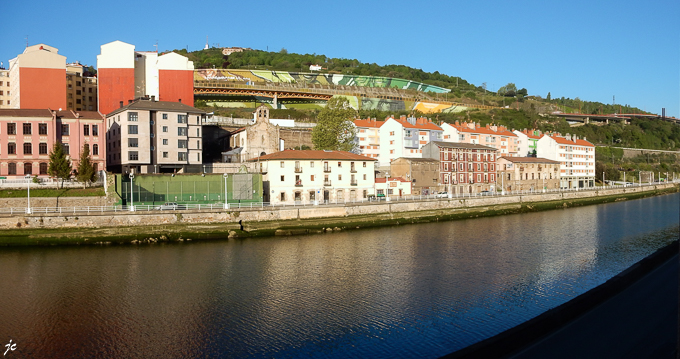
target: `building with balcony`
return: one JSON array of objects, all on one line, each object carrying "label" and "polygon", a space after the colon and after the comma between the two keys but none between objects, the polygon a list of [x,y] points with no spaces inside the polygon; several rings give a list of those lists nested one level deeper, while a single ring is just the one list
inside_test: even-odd
[{"label": "building with balcony", "polygon": [[380,166],[388,166],[393,161],[398,158],[422,158],[422,152],[421,148],[426,144],[432,141],[439,141],[443,140],[443,129],[426,118],[420,118],[401,116],[399,119],[389,118],[380,126],[379,131],[380,142],[379,149],[379,162]]},{"label": "building with balcony", "polygon": [[498,177],[497,184],[505,191],[524,191],[541,192],[550,189],[560,189],[560,162],[538,157],[501,157],[497,159],[498,173]]},{"label": "building with balcony", "polygon": [[200,172],[202,161],[202,122],[206,114],[205,112],[182,103],[157,101],[152,97],[138,99],[125,105],[121,101],[119,108],[106,115],[107,137],[107,167],[110,172],[119,173],[134,171],[138,173],[166,173],[185,172],[193,168],[192,172]]},{"label": "building with balcony", "polygon": [[438,185],[451,194],[472,194],[487,191],[495,192],[496,178],[496,161],[498,150],[492,147],[476,144],[435,141],[423,146],[423,157],[438,161],[439,170]]},{"label": "building with balcony", "polygon": [[504,126],[491,125],[481,126],[473,122],[469,123],[465,122],[461,123],[457,121],[453,124],[445,123],[441,126],[444,132],[444,137],[443,141],[474,144],[479,144],[497,149],[500,156],[519,156],[519,140],[516,134],[510,131]]},{"label": "building with balcony", "polygon": [[369,118],[364,120],[358,119],[353,121],[356,128],[356,141],[361,154],[368,157],[379,159],[380,151],[380,128],[386,121],[379,121],[374,118]]},{"label": "building with balcony", "polygon": [[61,142],[71,161],[73,169],[77,169],[81,152],[85,146],[89,147],[91,159],[95,171],[104,170],[106,157],[104,131],[104,118],[99,112],[89,111],[76,112],[68,110],[56,111],[48,109],[0,109],[0,176],[9,177],[22,177],[26,175],[48,176],[49,154],[56,142]]},{"label": "building with balcony", "polygon": [[375,185],[374,173],[376,159],[343,151],[290,150],[264,155],[247,161],[259,163],[260,172],[266,173],[264,180],[268,197],[264,200],[276,204],[309,204],[329,202],[348,202],[365,200],[370,195],[374,195]]},{"label": "building with balcony", "polygon": [[98,107],[97,106],[97,77],[91,76],[85,76],[84,66],[77,62],[66,65],[66,91],[67,109],[78,111],[97,111]]},{"label": "building with balcony", "polygon": [[565,189],[592,188],[595,184],[595,146],[586,140],[586,138],[581,139],[576,136],[567,135],[563,137],[559,134],[546,134],[537,141],[537,156],[560,162],[560,188]]},{"label": "building with balcony", "polygon": [[536,157],[537,153],[537,142],[543,135],[540,130],[534,129],[530,130],[525,129],[521,131],[515,130],[511,131],[518,137],[519,141],[519,155],[529,157]]}]

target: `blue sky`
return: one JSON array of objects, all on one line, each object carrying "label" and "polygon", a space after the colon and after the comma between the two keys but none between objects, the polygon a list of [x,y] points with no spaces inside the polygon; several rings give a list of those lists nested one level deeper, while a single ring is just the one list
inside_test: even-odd
[{"label": "blue sky", "polygon": [[329,57],[354,58],[366,63],[399,64],[460,77],[476,85],[486,82],[488,89],[495,90],[511,81],[532,95],[575,98],[606,103],[626,104],[659,114],[664,106],[668,116],[680,116],[680,0],[624,1],[571,1],[567,2],[525,1],[371,1],[315,2],[262,0],[257,2],[207,0],[195,2],[149,1],[80,1],[58,2],[38,0],[29,2],[12,1],[3,5],[3,13],[7,14],[0,26],[0,58],[5,64],[25,48],[27,35],[29,45],[44,43],[58,48],[69,62],[75,61],[94,66],[102,44],[117,40],[134,44],[137,50],[153,50],[157,41],[159,51],[186,48],[191,51],[203,48],[208,35],[210,45],[236,46],[275,51],[285,48],[290,52],[323,54]]}]

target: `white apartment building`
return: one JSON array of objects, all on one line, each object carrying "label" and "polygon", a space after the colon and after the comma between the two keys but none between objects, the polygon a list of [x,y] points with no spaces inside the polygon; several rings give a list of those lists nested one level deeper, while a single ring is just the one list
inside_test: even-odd
[{"label": "white apartment building", "polygon": [[392,161],[398,158],[422,158],[422,146],[432,141],[443,141],[443,129],[426,118],[419,118],[402,116],[400,119],[388,118],[379,130],[380,141],[379,152],[379,162],[380,166],[389,166]]},{"label": "white apartment building", "polygon": [[362,155],[373,158],[379,159],[380,151],[380,135],[379,131],[381,126],[386,122],[384,121],[378,121],[374,118],[369,118],[365,120],[358,119],[353,121],[356,128],[356,142],[358,143],[358,147]]},{"label": "white apartment building", "polygon": [[568,133],[564,138],[558,134],[546,135],[537,140],[537,156],[560,162],[560,188],[565,189],[590,188],[594,187],[595,177],[595,146],[584,138],[580,139],[576,136],[570,136]]},{"label": "white apartment building", "polygon": [[520,142],[518,136],[509,130],[505,126],[487,125],[483,127],[473,122],[469,123],[466,122],[460,123],[457,120],[454,124],[444,123],[440,126],[443,130],[443,141],[450,142],[477,144],[492,147],[497,149],[500,156],[518,156],[520,149]]},{"label": "white apartment building", "polygon": [[0,109],[7,108],[11,108],[11,100],[10,79],[10,74],[9,70],[0,67]]},{"label": "white apartment building", "polygon": [[157,101],[152,96],[150,99],[144,98],[135,100],[124,106],[121,100],[120,108],[106,115],[107,137],[107,165],[109,172],[122,173],[133,169],[138,173],[163,173],[182,172],[188,165],[202,165],[202,133],[201,124],[206,112],[178,102]]},{"label": "white apartment building", "polygon": [[298,150],[286,150],[251,159],[247,162],[259,162],[260,172],[265,173],[265,189],[269,197],[265,196],[265,200],[273,204],[298,204],[303,203],[316,204],[326,202],[344,202],[361,201],[375,194],[375,159],[364,156],[342,151]]}]

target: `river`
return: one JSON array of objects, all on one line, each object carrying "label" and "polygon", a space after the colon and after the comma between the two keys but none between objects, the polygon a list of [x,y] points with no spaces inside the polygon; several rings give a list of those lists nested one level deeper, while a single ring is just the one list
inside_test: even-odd
[{"label": "river", "polygon": [[456,221],[375,228],[307,236],[227,240],[135,246],[11,248],[0,248],[0,349],[11,340],[16,349],[7,353],[7,358],[35,357],[195,358],[210,357],[237,358],[436,358],[509,329],[596,286],[677,238],[680,193],[637,200],[559,210]]}]

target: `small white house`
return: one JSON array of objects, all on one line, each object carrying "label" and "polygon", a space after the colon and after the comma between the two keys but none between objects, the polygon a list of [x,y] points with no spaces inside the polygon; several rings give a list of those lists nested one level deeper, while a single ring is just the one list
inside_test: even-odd
[{"label": "small white house", "polygon": [[342,151],[298,150],[287,150],[262,156],[258,158],[250,159],[249,162],[259,162],[261,170],[264,174],[265,188],[266,193],[265,200],[273,204],[298,204],[307,203],[311,204],[361,201],[375,194],[375,159],[364,156]]},{"label": "small white house", "polygon": [[376,197],[395,197],[410,196],[412,193],[412,182],[401,177],[394,177],[392,178],[376,178],[375,183]]}]

